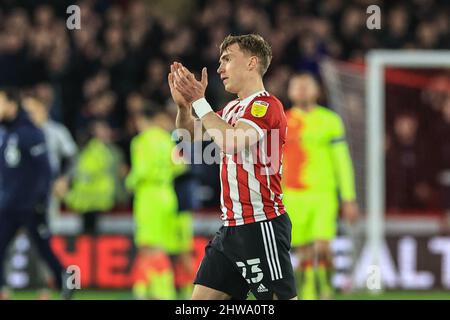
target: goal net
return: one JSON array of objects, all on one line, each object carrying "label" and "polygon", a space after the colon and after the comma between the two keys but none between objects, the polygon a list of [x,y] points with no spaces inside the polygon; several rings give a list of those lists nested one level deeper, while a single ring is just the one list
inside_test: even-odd
[{"label": "goal net", "polygon": [[446,262],[450,257],[444,246],[450,244],[446,212],[449,212],[450,184],[450,51],[398,51],[377,50],[368,54],[365,65],[331,60],[324,60],[321,64],[321,74],[329,106],[340,114],[346,127],[347,139],[354,166],[358,202],[365,219],[359,226],[351,228],[341,223],[341,235],[333,245],[337,271],[334,281],[338,288],[350,288],[370,289],[370,277],[380,275],[380,286],[374,285],[374,289],[415,289],[450,288],[450,264]]}]

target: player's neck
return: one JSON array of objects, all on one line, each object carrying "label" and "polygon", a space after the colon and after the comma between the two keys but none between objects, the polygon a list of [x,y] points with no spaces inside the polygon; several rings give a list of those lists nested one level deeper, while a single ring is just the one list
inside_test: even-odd
[{"label": "player's neck", "polygon": [[146,122],[141,122],[139,125],[138,131],[139,133],[143,133],[155,127],[154,123],[151,121],[144,121]]},{"label": "player's neck", "polygon": [[242,100],[260,91],[264,91],[265,90],[264,85],[261,78],[260,78],[253,81],[248,81],[241,89],[237,94],[239,99]]},{"label": "player's neck", "polygon": [[165,119],[156,118],[143,124],[142,125],[140,132],[145,132],[151,129],[161,129],[168,132],[172,131],[171,125],[165,121]]},{"label": "player's neck", "polygon": [[294,106],[296,107],[304,112],[309,112],[313,110],[314,110],[317,105],[316,103],[304,104],[299,103]]}]

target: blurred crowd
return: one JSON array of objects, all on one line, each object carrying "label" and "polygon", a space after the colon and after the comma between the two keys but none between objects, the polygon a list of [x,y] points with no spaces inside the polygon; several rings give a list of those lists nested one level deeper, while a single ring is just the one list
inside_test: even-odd
[{"label": "blurred crowd", "polygon": [[[0,5],[0,86],[13,85],[24,87],[39,84],[37,89],[51,107],[51,117],[66,124],[80,146],[84,146],[92,135],[97,135],[118,146],[124,154],[125,163],[129,161],[129,144],[136,131],[132,117],[150,100],[162,107],[170,106],[170,95],[166,80],[169,66],[172,61],[180,61],[196,72],[206,65],[209,71],[208,97],[218,110],[229,99],[215,71],[218,65],[218,46],[226,35],[257,32],[271,43],[274,57],[266,79],[266,88],[288,105],[286,89],[290,75],[297,71],[309,71],[318,75],[320,62],[325,55],[342,60],[361,62],[368,49],[375,48],[441,49],[450,47],[450,10],[446,0],[383,1],[379,0],[336,0],[318,1],[304,0],[290,1],[268,0],[179,0],[173,1],[147,0],[85,0],[74,2],[65,0],[43,1],[19,0],[3,0]],[[370,30],[366,28],[367,6],[376,4],[381,7],[382,21],[380,30]],[[69,30],[66,26],[66,7],[77,3],[81,13],[81,30]],[[101,120],[102,130],[92,129]]]},{"label": "blurred crowd", "polygon": [[414,212],[422,210],[435,210],[444,209],[450,214],[450,77],[450,71],[415,70],[415,76],[428,76],[428,84],[422,87],[412,87],[390,84],[386,85],[386,108],[390,110],[386,116],[387,123],[386,144],[386,198],[388,208],[392,211],[407,210]]}]

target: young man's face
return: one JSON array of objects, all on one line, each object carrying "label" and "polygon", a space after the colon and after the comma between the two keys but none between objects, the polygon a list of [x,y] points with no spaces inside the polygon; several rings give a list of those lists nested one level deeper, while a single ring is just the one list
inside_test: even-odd
[{"label": "young man's face", "polygon": [[112,136],[112,131],[108,124],[104,122],[98,122],[94,124],[92,129],[94,137],[104,142],[106,142],[110,140]]},{"label": "young man's face", "polygon": [[219,74],[224,85],[226,91],[236,94],[242,86],[243,81],[245,81],[246,72],[249,71],[248,67],[249,67],[251,56],[240,49],[238,44],[234,43],[226,48],[222,54],[219,61],[220,65],[217,71]]},{"label": "young man's face", "polygon": [[12,105],[11,101],[9,101],[5,93],[1,91],[0,92],[0,121],[3,121],[8,120],[12,111],[11,109],[13,108]]},{"label": "young man's face", "polygon": [[318,86],[315,81],[309,76],[299,76],[292,78],[289,84],[288,93],[289,98],[294,105],[308,105],[316,103],[318,96]]},{"label": "young man's face", "polygon": [[48,119],[48,112],[46,107],[43,103],[36,99],[32,97],[27,97],[23,99],[23,106],[30,116],[35,125],[40,126],[44,124]]}]

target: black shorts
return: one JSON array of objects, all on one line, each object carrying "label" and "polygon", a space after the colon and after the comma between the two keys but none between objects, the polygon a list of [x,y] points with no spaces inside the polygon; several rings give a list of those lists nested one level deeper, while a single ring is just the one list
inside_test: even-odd
[{"label": "black shorts", "polygon": [[210,241],[205,250],[205,255],[198,270],[194,283],[218,290],[229,295],[234,299],[247,299],[250,290],[257,299],[273,299],[274,294],[279,299],[290,299],[297,296],[294,275],[289,253],[291,240],[291,221],[286,213],[269,221],[257,222],[241,226],[228,227],[222,226],[214,238]]}]

